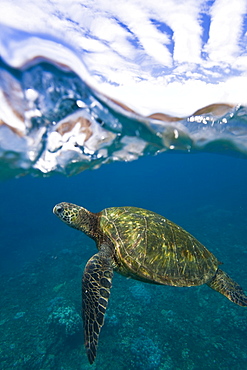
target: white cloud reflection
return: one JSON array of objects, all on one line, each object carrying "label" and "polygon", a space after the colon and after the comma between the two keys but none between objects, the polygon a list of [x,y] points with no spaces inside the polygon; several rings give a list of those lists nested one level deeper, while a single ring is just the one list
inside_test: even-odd
[{"label": "white cloud reflection", "polygon": [[[69,6],[66,0],[32,2],[28,0],[19,0],[17,5],[6,0],[1,0],[0,24],[27,32],[40,38],[47,38],[70,48],[82,59],[100,87],[106,93],[144,114],[148,114],[157,111],[178,115],[186,115],[208,104],[222,102],[247,104],[245,89],[247,76],[247,67],[246,0],[218,0],[214,1],[194,0],[96,0],[71,1]],[[14,52],[6,38],[12,38],[3,31],[0,43],[0,53],[5,56]],[[75,71],[80,74],[78,65],[72,65]],[[39,42],[33,46],[38,54]],[[15,48],[19,46],[15,43]]]}]

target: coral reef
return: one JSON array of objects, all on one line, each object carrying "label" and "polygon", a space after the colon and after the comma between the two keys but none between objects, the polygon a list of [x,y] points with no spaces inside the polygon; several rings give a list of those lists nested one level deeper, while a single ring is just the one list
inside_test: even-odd
[{"label": "coral reef", "polygon": [[151,294],[147,286],[143,283],[141,283],[137,282],[129,287],[129,291],[130,291],[133,298],[139,301],[144,305],[146,305],[150,303],[151,299]]},{"label": "coral reef", "polygon": [[[58,250],[51,254],[45,253],[35,262],[28,264],[17,274],[0,276],[2,291],[1,297],[0,344],[0,368],[4,370],[14,369],[23,370],[86,369],[117,370],[188,370],[229,369],[240,370],[246,368],[247,355],[246,350],[246,335],[247,323],[245,310],[234,305],[223,297],[216,294],[206,286],[194,288],[180,288],[151,285],[127,279],[119,275],[114,274],[114,281],[105,320],[105,324],[102,330],[98,350],[97,361],[93,366],[89,365],[83,346],[83,333],[81,315],[81,276],[84,264],[92,254],[91,249],[86,247],[84,252],[75,237],[72,252],[63,247],[62,242],[58,245]],[[239,269],[234,271],[236,279],[246,285]],[[59,292],[55,292],[53,288],[62,284]],[[235,262],[240,264],[240,254]]]},{"label": "coral reef", "polygon": [[161,362],[161,356],[162,352],[161,351],[151,338],[148,337],[144,328],[139,327],[137,335],[133,340],[131,347],[131,352],[133,356],[132,360],[136,367],[136,369],[147,370],[158,369]]},{"label": "coral reef", "polygon": [[75,309],[76,308],[72,305],[67,305],[63,304],[60,306],[56,304],[50,314],[47,321],[50,326],[55,332],[63,335],[67,337],[69,337],[81,331],[82,327],[82,321],[80,316]]}]

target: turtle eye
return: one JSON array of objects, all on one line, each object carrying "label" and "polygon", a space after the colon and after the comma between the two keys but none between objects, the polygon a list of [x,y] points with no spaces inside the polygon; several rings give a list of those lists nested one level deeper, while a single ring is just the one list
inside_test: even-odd
[{"label": "turtle eye", "polygon": [[56,206],[56,212],[60,214],[61,213],[65,210],[64,209],[62,206]]}]

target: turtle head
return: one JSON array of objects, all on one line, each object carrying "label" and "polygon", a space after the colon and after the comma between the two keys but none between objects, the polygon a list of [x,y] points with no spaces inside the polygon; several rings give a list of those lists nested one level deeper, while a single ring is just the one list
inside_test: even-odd
[{"label": "turtle head", "polygon": [[69,226],[79,230],[83,232],[89,236],[93,237],[97,223],[97,216],[84,208],[67,202],[63,202],[56,205],[53,209],[53,213],[60,219]]}]

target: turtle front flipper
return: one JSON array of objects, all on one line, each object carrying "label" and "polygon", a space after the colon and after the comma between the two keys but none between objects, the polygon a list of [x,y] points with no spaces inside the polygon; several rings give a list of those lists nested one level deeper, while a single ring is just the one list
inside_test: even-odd
[{"label": "turtle front flipper", "polygon": [[86,265],[82,280],[82,313],[84,325],[84,331],[85,345],[89,362],[91,364],[95,361],[100,330],[104,323],[104,317],[106,310],[110,293],[110,289],[112,285],[113,270],[110,256],[106,252],[102,250],[89,259]]},{"label": "turtle front flipper", "polygon": [[209,286],[213,289],[227,297],[229,300],[236,304],[240,306],[247,306],[247,297],[244,292],[240,285],[239,285],[233,280],[223,271],[219,269],[218,269],[213,279],[208,283],[206,284]]}]

